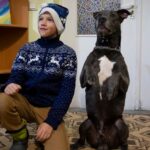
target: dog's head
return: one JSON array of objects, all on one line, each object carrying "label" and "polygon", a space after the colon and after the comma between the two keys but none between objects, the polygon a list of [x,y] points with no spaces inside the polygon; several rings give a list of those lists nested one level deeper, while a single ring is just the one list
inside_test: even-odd
[{"label": "dog's head", "polygon": [[94,19],[95,17],[96,22],[95,27],[96,25],[96,31],[98,36],[106,36],[111,35],[117,31],[121,30],[120,29],[120,25],[124,19],[128,17],[128,15],[132,15],[131,14],[128,10],[124,9],[121,9],[117,11],[111,11],[103,10],[105,11],[95,12],[93,14]]}]

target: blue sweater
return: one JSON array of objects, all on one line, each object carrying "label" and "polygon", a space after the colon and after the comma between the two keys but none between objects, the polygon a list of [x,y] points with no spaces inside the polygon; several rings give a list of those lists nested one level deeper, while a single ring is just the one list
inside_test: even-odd
[{"label": "blue sweater", "polygon": [[16,83],[22,86],[21,94],[25,96],[32,105],[39,107],[52,107],[48,114],[48,116],[45,121],[47,123],[51,125],[55,130],[63,119],[64,116],[68,109],[72,99],[74,93],[75,87],[76,74],[77,66],[77,62],[76,55],[73,49],[62,43],[58,38],[52,39],[46,39],[42,38],[30,43],[25,44],[20,50],[17,55],[14,61],[11,74],[8,80],[7,84],[12,83]]}]

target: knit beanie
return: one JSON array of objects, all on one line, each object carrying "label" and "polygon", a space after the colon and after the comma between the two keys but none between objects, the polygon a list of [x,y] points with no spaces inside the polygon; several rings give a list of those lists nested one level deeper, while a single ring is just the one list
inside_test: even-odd
[{"label": "knit beanie", "polygon": [[51,15],[53,19],[57,29],[59,35],[64,31],[65,27],[66,20],[68,13],[69,15],[69,10],[67,8],[57,4],[51,3],[49,3],[47,4],[41,8],[41,10],[39,12],[39,16],[44,13],[47,12],[49,12]]}]

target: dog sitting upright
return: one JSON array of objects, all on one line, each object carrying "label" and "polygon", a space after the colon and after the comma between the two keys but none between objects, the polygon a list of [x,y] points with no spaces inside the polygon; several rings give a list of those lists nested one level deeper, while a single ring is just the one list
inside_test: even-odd
[{"label": "dog sitting upright", "polygon": [[121,31],[120,26],[122,22],[131,13],[124,9],[116,11],[107,11],[95,12],[93,15],[96,20],[96,27],[97,37],[96,46],[92,52],[90,53],[85,62],[81,73],[80,78],[81,87],[86,89],[86,107],[88,118],[80,125],[79,130],[80,138],[75,144],[71,145],[71,150],[76,150],[80,147],[84,145],[86,140],[89,144],[89,145],[97,150],[109,150],[120,147],[121,150],[127,150],[128,148],[127,140],[129,133],[128,127],[125,123],[122,117],[122,114],[124,110],[125,98],[129,83],[129,77],[127,67],[123,57],[120,51]]}]

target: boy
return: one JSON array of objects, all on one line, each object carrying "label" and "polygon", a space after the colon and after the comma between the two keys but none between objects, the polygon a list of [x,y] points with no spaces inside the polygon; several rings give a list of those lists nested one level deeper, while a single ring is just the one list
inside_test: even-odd
[{"label": "boy", "polygon": [[76,71],[77,68],[76,57],[74,50],[59,40],[59,38],[65,27],[66,18],[68,14],[68,9],[62,6],[55,4],[49,4],[46,6],[42,7],[39,13],[38,28],[41,38],[36,41],[29,43],[25,44],[20,50],[17,55],[12,68],[11,74],[4,88],[2,93],[0,93],[0,121],[2,126],[7,129],[7,132],[11,134],[13,138],[13,143],[10,149],[13,150],[26,150],[28,146],[28,132],[26,126],[26,122],[37,122],[39,125],[36,132],[36,141],[37,141],[43,144],[45,150],[69,150],[69,146],[67,137],[66,132],[64,127],[63,118],[68,109],[72,99],[74,92],[75,87]]}]

